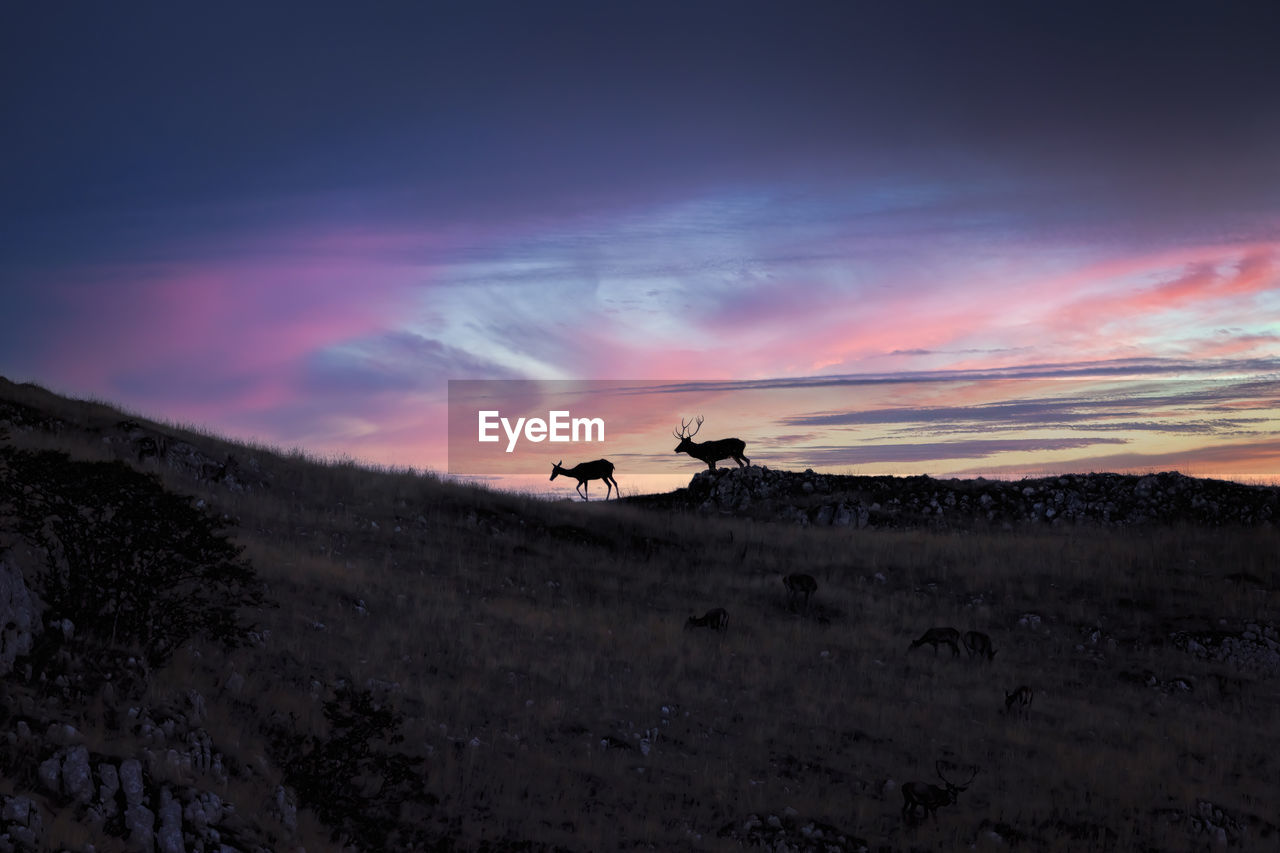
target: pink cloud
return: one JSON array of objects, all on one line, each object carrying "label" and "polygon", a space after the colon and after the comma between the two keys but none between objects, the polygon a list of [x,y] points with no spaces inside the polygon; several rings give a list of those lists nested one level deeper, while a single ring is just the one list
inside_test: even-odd
[{"label": "pink cloud", "polygon": [[178,417],[204,418],[228,409],[269,407],[294,398],[297,366],[308,352],[392,326],[399,294],[396,286],[367,287],[371,271],[353,262],[342,264],[259,265],[232,263],[202,268],[183,264],[119,267],[66,272],[56,286],[67,306],[66,319],[47,363],[60,382],[114,396],[123,395],[131,405],[176,404]]},{"label": "pink cloud", "polygon": [[1166,452],[1130,452],[1082,457],[1060,461],[971,467],[951,472],[948,476],[1006,475],[1011,476],[1045,476],[1062,473],[1117,472],[1137,472],[1177,470],[1188,475],[1242,479],[1262,479],[1280,483],[1280,439],[1265,439],[1258,441],[1208,445]]}]

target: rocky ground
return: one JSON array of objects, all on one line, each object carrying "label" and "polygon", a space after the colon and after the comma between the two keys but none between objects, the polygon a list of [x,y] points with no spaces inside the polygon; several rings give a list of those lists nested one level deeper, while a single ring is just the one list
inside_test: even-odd
[{"label": "rocky ground", "polygon": [[754,466],[702,471],[685,488],[666,495],[631,497],[630,502],[645,506],[680,508],[816,527],[965,529],[1033,525],[1089,524],[1110,527],[1186,523],[1211,526],[1273,525],[1280,516],[1280,487],[1246,485],[1233,482],[1188,477],[1175,472],[1133,475],[1103,473],[1076,474],[1012,481],[977,479],[938,480],[929,477],[853,476],[784,471]]}]

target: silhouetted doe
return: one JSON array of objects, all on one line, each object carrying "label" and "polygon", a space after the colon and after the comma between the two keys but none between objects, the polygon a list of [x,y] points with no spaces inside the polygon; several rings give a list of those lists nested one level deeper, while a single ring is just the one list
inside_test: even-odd
[{"label": "silhouetted doe", "polygon": [[993,649],[991,638],[984,633],[976,631],[967,631],[963,637],[963,642],[970,658],[975,656],[982,657],[989,661],[994,658],[996,653]]},{"label": "silhouetted doe", "polygon": [[1026,715],[1033,700],[1033,689],[1026,684],[1020,686],[1012,692],[1005,692],[1005,713],[1011,713],[1016,709],[1019,714]]},{"label": "silhouetted doe", "polygon": [[924,644],[932,645],[936,655],[939,644],[945,644],[950,646],[954,657],[960,654],[959,647],[960,633],[957,629],[950,627],[936,627],[928,630],[920,637],[911,643],[908,652]]},{"label": "silhouetted doe", "polygon": [[807,611],[810,596],[817,590],[817,582],[810,574],[794,573],[783,576],[782,580],[789,594],[789,603],[793,608],[798,597],[803,596],[804,607]]},{"label": "silhouetted doe", "polygon": [[729,617],[726,610],[722,608],[715,608],[708,611],[701,617],[690,616],[685,625],[685,631],[695,627],[707,627],[719,631],[726,631]]},{"label": "silhouetted doe", "polygon": [[549,480],[554,481],[558,475],[562,475],[576,479],[578,483],[576,489],[585,500],[589,500],[587,493],[587,482],[594,479],[602,479],[607,485],[606,501],[617,485],[613,477],[614,465],[607,460],[602,459],[583,463],[568,469],[563,468],[561,463],[555,463]]}]

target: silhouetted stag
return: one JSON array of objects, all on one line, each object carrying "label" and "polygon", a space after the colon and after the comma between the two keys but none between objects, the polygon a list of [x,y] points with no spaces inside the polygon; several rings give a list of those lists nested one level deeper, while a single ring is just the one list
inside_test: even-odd
[{"label": "silhouetted stag", "polygon": [[789,605],[794,609],[797,598],[803,595],[803,605],[807,612],[810,597],[817,589],[817,582],[811,575],[800,573],[787,574],[782,579],[789,594]]},{"label": "silhouetted stag", "polygon": [[576,479],[578,483],[576,489],[585,500],[589,500],[587,493],[587,482],[594,479],[602,479],[607,485],[606,501],[618,484],[613,477],[614,465],[607,460],[602,459],[583,463],[568,469],[563,468],[561,463],[555,463],[549,480],[554,481],[558,475],[562,475]]},{"label": "silhouetted stag", "polygon": [[919,638],[910,643],[909,652],[924,644],[932,645],[936,655],[939,644],[945,644],[951,646],[954,658],[960,655],[959,649],[960,633],[957,629],[949,627],[936,627],[928,630]]},{"label": "silhouetted stag", "polygon": [[967,789],[976,775],[977,768],[973,769],[970,777],[961,786],[945,779],[940,762],[935,762],[935,769],[939,777],[944,783],[945,787],[940,787],[932,784],[920,782],[907,782],[902,787],[904,802],[901,815],[904,821],[915,819],[918,814],[917,810],[922,808],[924,812],[923,817],[927,817],[932,814],[936,821],[936,812],[939,807],[956,803],[959,793]]},{"label": "silhouetted stag", "polygon": [[963,636],[963,643],[970,658],[975,656],[982,657],[989,661],[993,659],[996,653],[993,649],[991,638],[984,633],[976,631],[968,631]]},{"label": "silhouetted stag", "polygon": [[1005,710],[1006,714],[1013,712],[1015,708],[1020,715],[1026,715],[1033,700],[1033,689],[1026,685],[1021,685],[1012,692],[1005,692]]},{"label": "silhouetted stag", "polygon": [[682,420],[682,427],[678,433],[673,430],[673,435],[681,442],[675,449],[675,453],[685,453],[708,464],[710,470],[715,470],[717,461],[731,458],[741,467],[748,465],[750,461],[745,455],[745,442],[736,438],[731,438],[702,442],[695,442],[691,439],[699,431],[704,420],[700,414],[696,419],[697,426],[692,433],[688,433],[689,423]]},{"label": "silhouetted stag", "polygon": [[714,608],[701,617],[690,616],[685,624],[685,630],[697,627],[707,627],[719,631],[727,631],[728,613],[724,608]]}]

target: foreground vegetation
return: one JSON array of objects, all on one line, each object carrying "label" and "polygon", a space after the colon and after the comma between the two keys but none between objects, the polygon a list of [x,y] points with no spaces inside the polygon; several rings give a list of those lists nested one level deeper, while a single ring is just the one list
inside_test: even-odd
[{"label": "foreground vegetation", "polygon": [[[33,734],[0,744],[4,796],[33,798],[44,813],[41,844],[56,849],[137,849],[123,817],[100,818],[98,804],[39,771],[71,742],[86,746],[94,765],[131,756],[141,761],[153,811],[165,796],[189,802],[210,791],[235,809],[216,826],[230,849],[724,850],[783,841],[792,849],[1200,850],[1215,844],[1274,850],[1280,784],[1280,676],[1266,653],[1280,623],[1275,529],[1041,527],[981,533],[812,529],[615,504],[551,503],[452,485],[428,476],[321,462],[128,419],[116,411],[5,384],[10,448],[56,448],[88,462],[123,458],[226,527],[263,585],[264,598],[239,592],[240,626],[188,637],[130,682],[48,678],[20,661],[2,684],[6,729],[22,722]],[[904,822],[902,784],[933,781],[937,762],[970,786],[933,818]],[[934,625],[989,633],[997,655],[990,662],[908,644]],[[10,557],[38,584],[38,536],[9,516],[4,531]],[[795,571],[813,575],[819,587],[806,608],[789,597],[780,577]],[[687,619],[719,606],[729,611],[728,630],[685,629]],[[1025,683],[1035,694],[1025,714],[1005,714],[1005,693]],[[1213,640],[1250,642],[1251,656],[1213,655]],[[173,464],[179,442],[218,464]],[[183,763],[195,732],[211,758]],[[187,850],[209,842],[186,817]],[[138,453],[149,435],[169,453]],[[53,724],[73,726],[75,735],[45,734]]]}]

